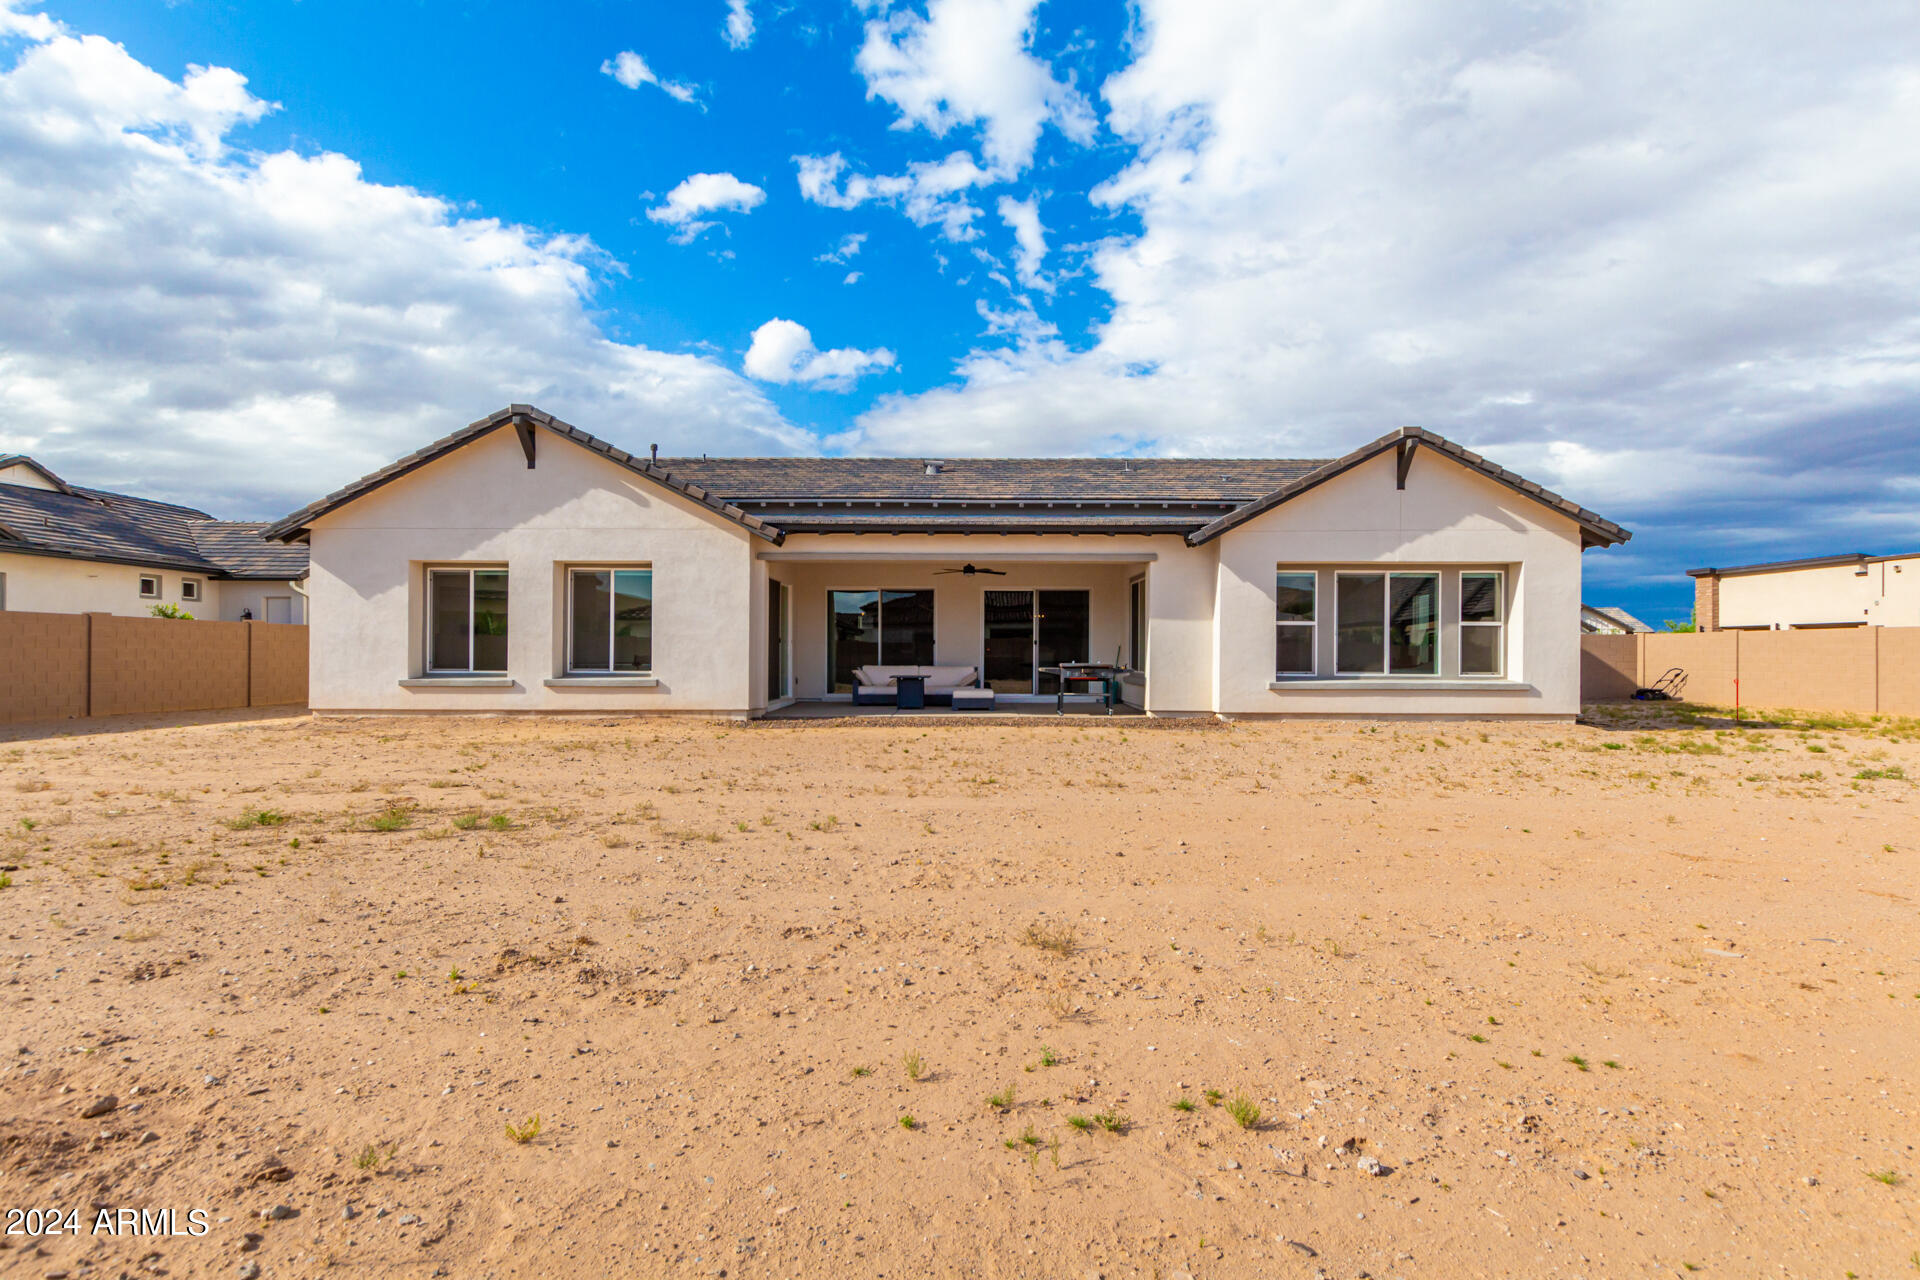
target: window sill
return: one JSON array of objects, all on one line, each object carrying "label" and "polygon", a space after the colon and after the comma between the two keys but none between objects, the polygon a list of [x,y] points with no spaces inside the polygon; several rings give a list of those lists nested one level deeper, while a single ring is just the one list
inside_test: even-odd
[{"label": "window sill", "polygon": [[1271,691],[1304,693],[1398,691],[1516,693],[1535,692],[1533,686],[1521,681],[1496,678],[1394,677],[1351,676],[1347,677],[1298,677],[1273,680],[1267,686]]},{"label": "window sill", "polygon": [[658,678],[650,675],[640,676],[572,675],[544,680],[544,686],[551,688],[593,688],[626,687],[650,688],[659,686]]},{"label": "window sill", "polygon": [[512,677],[503,675],[455,675],[432,675],[421,677],[402,679],[398,682],[400,687],[412,689],[455,688],[513,688],[515,683]]}]

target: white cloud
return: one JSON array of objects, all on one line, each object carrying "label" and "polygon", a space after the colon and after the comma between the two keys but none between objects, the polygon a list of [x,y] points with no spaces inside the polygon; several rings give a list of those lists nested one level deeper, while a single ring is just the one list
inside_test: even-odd
[{"label": "white cloud", "polygon": [[735,50],[745,49],[751,44],[755,31],[755,22],[748,0],[728,0],[728,12],[723,31],[724,38],[729,47]]},{"label": "white cloud", "polygon": [[848,286],[855,284],[862,278],[862,273],[858,271],[849,271],[843,279],[843,285]]},{"label": "white cloud", "polygon": [[1054,286],[1041,275],[1041,268],[1047,252],[1044,228],[1040,222],[1037,199],[1018,201],[1003,195],[998,202],[998,213],[1002,220],[1014,234],[1016,242],[1015,270],[1022,284],[1051,294]]},{"label": "white cloud", "polygon": [[597,278],[619,268],[589,241],[467,215],[432,195],[371,182],[343,155],[248,154],[224,134],[267,110],[233,71],[213,68],[172,83],[106,40],[49,34],[0,76],[0,276],[7,296],[34,304],[0,309],[0,395],[11,409],[0,429],[0,452],[29,451],[75,481],[181,500],[230,516],[277,516],[510,401],[531,401],[635,449],[656,438],[670,449],[763,452],[809,447],[756,387],[715,360],[608,340],[587,312]]},{"label": "white cloud", "polygon": [[[883,401],[860,419],[851,449],[1016,452],[1145,448],[1193,453],[1336,454],[1405,422],[1454,435],[1615,516],[1685,489],[1695,520],[1713,521],[1717,504],[1846,500],[1855,507],[1901,512],[1912,537],[1920,523],[1886,479],[1918,471],[1920,397],[1920,29],[1901,0],[1825,8],[1737,3],[1547,7],[1495,14],[1462,0],[1384,8],[1369,2],[1142,0],[1135,60],[1102,87],[1109,123],[1134,155],[1092,198],[1140,223],[1139,235],[1109,238],[1091,254],[1092,282],[1111,298],[1111,314],[1075,347],[990,333],[945,389]],[[1818,493],[1800,487],[1798,473],[1820,473]]]},{"label": "white cloud", "polygon": [[676,241],[686,243],[715,224],[700,220],[703,214],[722,211],[748,212],[764,202],[766,193],[762,188],[723,172],[691,174],[669,192],[663,204],[647,210],[648,219],[677,228]]},{"label": "white cloud", "polygon": [[845,263],[858,254],[869,236],[867,232],[849,234],[842,238],[834,248],[818,256],[815,261],[825,263]]},{"label": "white cloud", "polygon": [[682,82],[661,80],[639,54],[629,50],[621,52],[611,59],[603,61],[600,70],[602,74],[611,76],[624,87],[637,90],[643,85],[653,84],[678,101],[691,104],[696,103],[697,91],[695,86]]},{"label": "white cloud", "polygon": [[1077,142],[1091,141],[1096,127],[1093,111],[1081,93],[1055,78],[1048,65],[1031,52],[1037,0],[929,0],[925,17],[904,9],[868,20],[855,65],[866,80],[869,97],[884,98],[899,110],[898,127],[922,127],[941,137],[960,124],[978,126],[986,166],[1002,178],[1014,176],[1030,163],[1043,125],[1050,123]]},{"label": "white cloud", "polygon": [[948,240],[967,241],[980,234],[973,224],[982,211],[965,197],[967,191],[992,179],[965,151],[954,151],[941,161],[912,163],[904,174],[877,177],[847,172],[847,162],[838,152],[825,156],[795,155],[799,185],[804,199],[828,207],[851,210],[871,201],[899,206],[918,226],[939,226]]},{"label": "white cloud", "polygon": [[842,348],[822,351],[817,348],[808,329],[798,323],[775,317],[756,329],[743,362],[744,371],[751,377],[774,383],[797,383],[835,390],[845,390],[866,373],[894,366],[895,354],[884,348],[869,350]]},{"label": "white cloud", "polygon": [[20,12],[21,7],[30,0],[0,0],[0,36],[19,36],[36,42],[48,40],[63,29],[46,14]]}]

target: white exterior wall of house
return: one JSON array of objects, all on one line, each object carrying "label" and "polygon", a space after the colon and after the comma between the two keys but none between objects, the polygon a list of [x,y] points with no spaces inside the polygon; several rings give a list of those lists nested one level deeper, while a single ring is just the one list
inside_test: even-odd
[{"label": "white exterior wall of house", "polygon": [[1920,626],[1920,555],[1891,559],[1755,573],[1733,573],[1718,578],[1720,629],[1781,628],[1853,625]]},{"label": "white exterior wall of house", "polygon": [[[1221,536],[1214,629],[1219,679],[1214,707],[1224,715],[1292,714],[1571,717],[1579,712],[1579,632],[1581,531],[1574,521],[1431,450],[1417,450],[1403,491],[1396,488],[1396,458],[1388,451]],[[1275,573],[1282,565],[1328,571],[1431,568],[1441,570],[1441,676],[1274,680]],[[1448,679],[1458,668],[1457,633],[1446,621],[1457,615],[1459,569],[1506,569],[1508,604],[1505,680]],[[1321,675],[1333,671],[1334,604],[1330,572],[1321,573],[1317,650]]]},{"label": "white exterior wall of house", "polygon": [[241,620],[242,610],[251,610],[251,620],[299,623],[308,622],[305,600],[292,582],[283,580],[229,579],[210,583],[209,591],[217,595],[217,611],[212,609],[196,612],[199,617],[233,621]]},{"label": "white exterior wall of house", "polygon": [[[538,432],[537,465],[530,470],[512,429],[503,429],[476,440],[312,522],[309,594],[321,630],[311,647],[310,706],[317,711],[558,712],[610,709],[745,714],[753,705],[752,549],[748,532],[552,432]],[[653,687],[548,684],[565,676],[565,565],[650,565],[654,576]],[[425,571],[428,566],[508,568],[508,687],[461,687],[443,680],[423,689],[402,686],[425,673]]]},{"label": "white exterior wall of house", "polygon": [[[0,553],[0,572],[5,578],[5,607],[10,611],[59,613],[104,613],[125,616],[146,616],[154,604],[172,603],[201,618],[214,616],[201,602],[182,599],[180,583],[184,577],[199,581],[208,602],[214,599],[219,584],[199,575],[172,569],[143,569],[135,566],[40,555]],[[160,578],[161,595],[151,598],[141,598],[138,582],[143,574]]]}]

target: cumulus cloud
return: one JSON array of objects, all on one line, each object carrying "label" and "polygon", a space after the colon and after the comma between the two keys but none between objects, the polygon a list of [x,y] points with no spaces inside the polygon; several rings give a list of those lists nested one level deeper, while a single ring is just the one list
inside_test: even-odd
[{"label": "cumulus cloud", "polygon": [[638,53],[629,50],[621,52],[614,57],[603,62],[600,69],[602,74],[611,76],[624,87],[637,90],[644,85],[654,85],[675,99],[684,103],[695,104],[697,99],[697,87],[683,82],[662,80]]},{"label": "cumulus cloud", "polygon": [[746,49],[751,43],[755,32],[755,22],[748,0],[728,0],[728,11],[723,31],[724,38],[729,47],[736,50]]},{"label": "cumulus cloud", "polygon": [[896,356],[884,347],[872,350],[841,348],[824,351],[817,349],[808,328],[787,319],[773,318],[755,330],[742,366],[749,376],[772,383],[796,383],[834,390],[845,390],[864,374],[893,366]]},{"label": "cumulus cloud", "polygon": [[0,395],[11,408],[0,428],[0,452],[31,452],[76,481],[180,500],[231,516],[277,516],[510,401],[531,401],[637,449],[650,438],[697,449],[766,452],[808,447],[810,438],[787,423],[758,388],[715,360],[608,340],[587,313],[597,281],[619,268],[588,240],[467,215],[431,194],[369,182],[347,156],[248,153],[230,134],[269,109],[232,70],[198,70],[173,83],[107,40],[42,30],[0,79],[0,291],[34,303],[0,309]]},{"label": "cumulus cloud", "polygon": [[1038,0],[929,0],[925,16],[903,9],[868,20],[856,62],[870,97],[885,99],[898,110],[897,128],[923,128],[941,137],[957,126],[976,126],[987,167],[1002,177],[1012,177],[1030,164],[1042,127],[1050,123],[1074,141],[1091,141],[1097,123],[1085,96],[1055,77],[1047,63],[1034,55],[1031,47]]},{"label": "cumulus cloud", "polygon": [[646,210],[650,219],[676,228],[676,240],[685,244],[715,224],[701,219],[704,214],[723,211],[747,212],[764,202],[766,194],[762,188],[743,181],[729,172],[692,174],[673,188],[661,205]]},{"label": "cumulus cloud", "polygon": [[1040,221],[1037,199],[1016,200],[1009,196],[999,198],[997,209],[1002,221],[1014,233],[1016,244],[1015,268],[1022,285],[1051,293],[1054,286],[1043,277],[1041,270],[1047,251],[1044,229]]},{"label": "cumulus cloud", "polygon": [[1134,61],[1102,86],[1107,121],[1132,156],[1093,196],[1098,208],[1138,218],[1140,234],[1106,239],[1091,254],[1092,281],[1111,298],[1111,315],[1074,347],[995,334],[959,364],[952,386],[883,401],[860,419],[853,448],[891,452],[1081,450],[1331,455],[1405,422],[1431,426],[1623,519],[1685,493],[1690,518],[1747,531],[1757,501],[1783,512],[1846,492],[1837,519],[1871,522],[1887,512],[1914,537],[1920,522],[1891,479],[1920,473],[1920,149],[1920,30],[1898,0],[1814,11],[1793,5],[1571,6],[1497,15],[1460,0],[1382,10],[1369,3],[1142,0]]},{"label": "cumulus cloud", "polygon": [[802,198],[827,207],[850,210],[872,201],[897,206],[918,226],[938,226],[948,240],[965,241],[980,235],[973,222],[982,212],[966,198],[966,192],[992,179],[965,151],[956,151],[939,161],[911,163],[904,174],[873,176],[851,172],[842,154],[794,156]]}]

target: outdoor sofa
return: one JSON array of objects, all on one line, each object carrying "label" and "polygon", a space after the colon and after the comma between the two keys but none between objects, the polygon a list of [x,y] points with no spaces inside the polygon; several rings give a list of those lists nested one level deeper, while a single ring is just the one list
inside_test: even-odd
[{"label": "outdoor sofa", "polygon": [[901,676],[924,677],[926,702],[930,705],[951,704],[952,691],[956,688],[975,686],[978,681],[977,669],[972,666],[892,666],[870,665],[856,668],[853,674],[856,682],[852,701],[858,705],[889,705],[895,702],[897,695],[896,679]]}]

